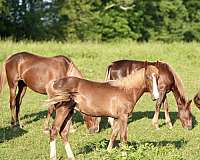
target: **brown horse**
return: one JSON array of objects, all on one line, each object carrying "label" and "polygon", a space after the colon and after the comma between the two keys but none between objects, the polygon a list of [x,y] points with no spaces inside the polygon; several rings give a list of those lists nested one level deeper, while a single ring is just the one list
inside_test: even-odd
[{"label": "brown horse", "polygon": [[[25,52],[21,52],[12,55],[6,59],[1,73],[0,90],[1,93],[3,86],[5,80],[7,80],[10,92],[10,99],[11,121],[11,126],[19,126],[19,117],[20,107],[22,99],[25,94],[27,87],[38,93],[42,94],[46,94],[46,86],[50,81],[68,76],[74,76],[82,78],[82,74],[81,73],[71,60],[66,57],[61,55],[53,57],[44,57]],[[84,120],[88,128],[92,131],[97,131],[99,127],[95,125],[97,125],[95,118],[88,116],[84,116]],[[48,129],[48,124],[51,114],[54,110],[54,106],[50,106],[48,110],[48,114],[47,118],[45,122],[45,129]],[[18,86],[18,92],[16,95],[17,88]]]},{"label": "brown horse", "polygon": [[195,96],[194,98],[194,102],[198,109],[200,109],[200,89]]},{"label": "brown horse", "polygon": [[[152,120],[152,124],[155,128],[159,129],[158,120],[161,105],[165,106],[164,107],[165,115],[165,121],[169,128],[172,128],[172,125],[169,114],[168,109],[167,95],[165,95],[171,91],[172,91],[176,100],[178,108],[178,114],[184,128],[192,129],[192,120],[191,109],[190,105],[192,101],[187,99],[184,92],[183,85],[181,80],[172,67],[168,64],[164,62],[160,62],[156,61],[158,62],[148,62],[148,64],[155,66],[159,69],[159,74],[160,76],[158,80],[158,85],[160,96],[156,103],[156,108],[154,116]],[[108,67],[107,69],[106,80],[113,80],[121,78],[126,76],[133,72],[137,71],[137,70],[142,68],[145,66],[145,62],[143,61],[127,60],[121,60],[113,62]],[[111,119],[108,120],[112,123]],[[145,91],[149,92],[148,90]]]},{"label": "brown horse", "polygon": [[59,132],[63,140],[67,154],[69,159],[74,159],[74,156],[67,139],[68,127],[68,122],[71,117],[73,113],[73,109],[77,110],[85,114],[93,116],[108,116],[114,118],[114,124],[112,130],[110,141],[107,149],[111,150],[119,131],[120,135],[120,139],[124,145],[127,141],[127,127],[128,115],[132,112],[135,105],[138,100],[143,94],[148,89],[152,94],[153,99],[159,99],[159,94],[157,86],[158,73],[158,69],[154,66],[149,65],[124,78],[118,80],[105,82],[96,82],[78,78],[76,77],[69,77],[60,79],[50,83],[48,87],[47,92],[50,98],[48,104],[56,104],[56,115],[55,120],[52,125],[50,132],[50,159],[56,159],[56,154],[55,139],[58,131]]}]

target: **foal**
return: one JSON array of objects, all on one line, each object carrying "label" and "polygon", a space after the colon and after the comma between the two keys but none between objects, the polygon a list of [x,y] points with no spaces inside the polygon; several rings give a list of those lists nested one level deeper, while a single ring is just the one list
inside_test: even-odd
[{"label": "foal", "polygon": [[66,136],[68,133],[68,123],[73,113],[73,109],[77,110],[88,115],[95,116],[104,116],[113,117],[114,119],[111,136],[107,150],[111,150],[114,142],[119,132],[120,136],[121,143],[127,143],[127,127],[128,115],[132,112],[135,105],[138,100],[143,94],[147,89],[151,92],[153,99],[159,99],[158,87],[157,89],[158,69],[150,65],[146,67],[124,78],[118,80],[105,82],[101,83],[78,78],[74,77],[63,78],[50,83],[47,92],[50,98],[48,101],[49,104],[56,104],[56,115],[55,120],[52,125],[50,132],[50,159],[55,160],[56,158],[56,146],[55,139],[58,131],[59,132],[63,140],[67,154],[69,159],[74,159],[74,156],[67,139]]}]

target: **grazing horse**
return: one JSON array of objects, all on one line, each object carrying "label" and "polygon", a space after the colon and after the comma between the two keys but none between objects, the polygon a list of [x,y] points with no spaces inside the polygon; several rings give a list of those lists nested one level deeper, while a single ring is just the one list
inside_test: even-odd
[{"label": "grazing horse", "polygon": [[[74,76],[82,78],[82,74],[81,73],[71,60],[66,57],[61,55],[52,57],[44,57],[36,55],[26,52],[21,52],[12,55],[5,60],[3,67],[0,79],[0,92],[2,91],[3,85],[6,79],[7,80],[10,92],[10,99],[11,121],[12,127],[19,126],[19,117],[20,107],[22,99],[25,94],[27,87],[38,93],[42,94],[46,94],[46,86],[50,81],[54,80],[68,76]],[[98,125],[95,118],[85,115],[84,115],[84,120],[88,128],[92,131],[97,131],[99,127],[95,125]],[[46,131],[48,128],[48,124],[51,114],[54,110],[54,106],[50,106],[48,110],[48,114],[44,126]],[[16,95],[16,93],[18,86],[18,91]]]},{"label": "grazing horse", "polygon": [[[192,101],[187,99],[184,92],[183,85],[181,80],[172,67],[168,64],[164,62],[160,62],[159,61],[155,62],[148,62],[148,64],[155,66],[159,69],[159,74],[160,76],[158,80],[158,87],[160,95],[160,98],[158,99],[156,103],[156,107],[154,116],[152,120],[152,124],[155,128],[159,129],[158,120],[161,105],[165,106],[164,107],[165,115],[165,121],[169,128],[172,128],[172,125],[169,114],[168,109],[167,95],[165,95],[171,91],[172,91],[174,95],[178,108],[178,115],[181,121],[183,127],[188,129],[192,129],[192,120],[191,109],[190,105]],[[106,80],[113,80],[121,78],[126,76],[133,72],[137,71],[137,70],[142,68],[145,66],[145,62],[143,61],[127,60],[121,60],[113,62],[108,67],[107,69]],[[111,127],[112,125],[112,118],[109,118],[109,122],[111,122]],[[148,90],[145,91],[149,92]]]},{"label": "grazing horse", "polygon": [[53,82],[50,82],[48,87],[47,92],[50,98],[47,104],[56,104],[56,116],[51,128],[50,133],[50,159],[55,160],[56,158],[56,146],[55,139],[58,131],[59,132],[63,140],[67,154],[69,159],[74,159],[74,156],[68,141],[66,137],[68,130],[67,124],[73,113],[73,109],[80,111],[82,113],[92,116],[106,116],[114,118],[114,122],[111,135],[109,144],[107,150],[111,150],[119,131],[120,135],[120,139],[123,144],[127,142],[127,127],[128,115],[132,112],[134,107],[138,100],[143,94],[148,89],[152,94],[153,99],[159,99],[159,94],[157,86],[158,73],[158,69],[154,66],[149,65],[124,78],[117,80],[105,82],[96,82],[78,78],[76,77],[69,77],[60,79]]},{"label": "grazing horse", "polygon": [[200,89],[195,96],[194,98],[194,102],[198,109],[200,109]]}]

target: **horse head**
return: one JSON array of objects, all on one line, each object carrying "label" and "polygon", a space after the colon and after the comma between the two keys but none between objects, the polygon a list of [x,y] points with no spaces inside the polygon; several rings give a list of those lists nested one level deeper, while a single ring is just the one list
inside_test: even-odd
[{"label": "horse head", "polygon": [[159,71],[157,67],[151,65],[147,65],[147,62],[145,62],[145,81],[147,90],[150,91],[150,92],[152,96],[152,100],[155,100],[159,98],[159,94],[157,82],[158,82],[159,75]]},{"label": "horse head", "polygon": [[188,130],[192,129],[192,119],[191,108],[191,104],[192,100],[188,100],[190,101],[184,101],[186,102],[178,106],[178,117],[179,117],[182,124],[183,128],[190,129]]}]

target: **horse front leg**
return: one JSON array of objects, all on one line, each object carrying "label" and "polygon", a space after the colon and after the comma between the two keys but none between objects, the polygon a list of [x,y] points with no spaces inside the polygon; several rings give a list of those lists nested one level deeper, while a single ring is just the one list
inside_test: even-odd
[{"label": "horse front leg", "polygon": [[128,122],[128,114],[123,114],[125,115],[120,115],[120,140],[122,144],[127,144],[127,140],[128,134],[127,136],[128,132],[127,134]]},{"label": "horse front leg", "polygon": [[68,134],[70,129],[71,123],[72,125],[72,120],[73,110],[71,110],[66,118],[63,123],[61,127],[60,132],[59,132],[61,137],[63,141],[64,147],[65,145],[65,150],[67,154],[68,159],[70,160],[74,160],[75,158],[70,145],[68,141]]},{"label": "horse front leg", "polygon": [[[122,149],[127,147],[127,143],[128,131],[128,114],[123,114],[125,115],[120,115],[120,139],[122,147]],[[122,153],[123,158],[124,157],[127,157],[127,153],[125,149]]]},{"label": "horse front leg", "polygon": [[114,119],[112,130],[112,131],[109,143],[107,149],[109,152],[110,152],[113,146],[115,140],[117,136],[120,129],[119,119]]},{"label": "horse front leg", "polygon": [[169,107],[167,99],[167,97],[166,95],[163,102],[164,106],[165,118],[165,122],[169,129],[172,129],[173,128],[169,114]]},{"label": "horse front leg", "polygon": [[55,112],[55,107],[56,106],[52,105],[48,107],[48,111],[47,116],[44,122],[44,128],[43,132],[46,134],[49,134],[49,123],[51,116],[53,112],[54,110]]},{"label": "horse front leg", "polygon": [[56,109],[56,116],[54,121],[50,130],[50,159],[52,160],[56,160],[56,137],[59,130],[60,132],[60,129],[64,121],[72,109],[69,108],[65,106],[60,106],[60,107]]},{"label": "horse front leg", "polygon": [[165,94],[165,92],[161,91],[160,92],[160,97],[156,102],[156,107],[153,119],[152,120],[152,126],[157,129],[159,129],[159,126],[158,121],[161,105],[162,105]]}]

